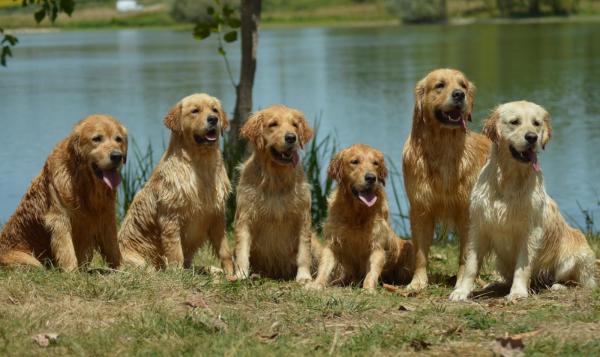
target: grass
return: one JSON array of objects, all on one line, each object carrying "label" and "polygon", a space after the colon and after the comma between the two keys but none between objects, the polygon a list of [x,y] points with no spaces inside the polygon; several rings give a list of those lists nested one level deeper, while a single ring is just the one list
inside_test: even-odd
[{"label": "grass", "polygon": [[[593,291],[576,289],[560,292],[544,291],[516,304],[508,304],[501,298],[480,299],[471,303],[449,303],[446,299],[452,288],[446,282],[455,270],[457,248],[452,245],[435,245],[433,253],[437,258],[432,261],[433,285],[426,291],[415,296],[390,292],[380,288],[375,294],[368,294],[355,287],[334,287],[320,293],[304,291],[297,283],[262,279],[233,283],[203,273],[200,267],[218,263],[207,249],[197,256],[195,270],[173,270],[150,272],[132,270],[113,272],[103,269],[67,274],[52,270],[0,270],[0,355],[28,355],[44,353],[50,355],[233,355],[284,354],[288,355],[325,354],[358,355],[368,354],[391,355],[420,351],[430,354],[490,354],[496,337],[534,331],[533,336],[524,339],[526,354],[574,354],[597,355],[600,351],[597,335],[600,330],[600,289]],[[47,347],[40,347],[31,337],[54,332],[60,336]]]}]

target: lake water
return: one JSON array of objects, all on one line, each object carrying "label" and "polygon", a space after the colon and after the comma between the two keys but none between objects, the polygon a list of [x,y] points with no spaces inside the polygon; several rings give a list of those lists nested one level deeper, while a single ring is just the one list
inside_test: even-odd
[{"label": "lake water", "polygon": [[[255,98],[255,109],[279,102],[301,109],[311,119],[322,116],[321,133],[334,133],[341,147],[362,141],[381,149],[400,167],[402,146],[410,130],[414,84],[430,70],[439,67],[453,67],[463,70],[478,87],[473,127],[478,130],[481,121],[495,104],[525,98],[545,106],[552,115],[554,137],[541,157],[547,188],[571,222],[584,223],[579,206],[599,214],[600,140],[600,32],[596,24],[491,24],[487,25],[368,28],[316,28],[266,29],[261,31]],[[158,149],[169,136],[162,124],[162,117],[176,101],[187,94],[204,91],[219,97],[231,112],[234,104],[234,92],[214,42],[197,42],[188,31],[162,30],[122,30],[23,34],[8,67],[0,70],[0,222],[5,221],[13,211],[32,178],[38,173],[51,148],[68,133],[75,122],[90,113],[101,112],[112,114],[123,122],[141,147],[151,140]],[[234,71],[239,61],[238,43],[227,48]]]}]

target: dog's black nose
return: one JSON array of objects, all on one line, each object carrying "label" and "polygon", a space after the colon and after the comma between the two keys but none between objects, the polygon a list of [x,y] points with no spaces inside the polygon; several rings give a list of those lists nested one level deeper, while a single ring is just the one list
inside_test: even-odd
[{"label": "dog's black nose", "polygon": [[292,133],[286,133],[285,136],[285,142],[291,144],[295,143],[297,139],[296,135]]},{"label": "dog's black nose", "polygon": [[465,92],[461,90],[457,89],[452,92],[452,96],[455,102],[460,102],[464,101],[465,97]]},{"label": "dog's black nose", "polygon": [[364,179],[365,177],[365,181],[369,184],[374,184],[376,181],[376,175],[375,175],[372,173],[366,173]]},{"label": "dog's black nose", "polygon": [[121,162],[123,158],[122,152],[114,151],[110,153],[110,161],[116,164]]},{"label": "dog's black nose", "polygon": [[538,139],[538,135],[532,132],[528,132],[525,134],[525,138],[528,143],[532,144],[536,143],[537,139]]},{"label": "dog's black nose", "polygon": [[212,125],[216,125],[218,122],[219,118],[216,116],[212,115],[207,117],[207,122]]}]

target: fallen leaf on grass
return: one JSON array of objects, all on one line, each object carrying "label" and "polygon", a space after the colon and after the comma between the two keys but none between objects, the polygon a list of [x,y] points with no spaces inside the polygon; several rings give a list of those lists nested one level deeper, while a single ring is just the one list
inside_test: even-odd
[{"label": "fallen leaf on grass", "polygon": [[492,349],[493,353],[496,355],[504,357],[516,357],[524,355],[524,346],[523,339],[526,338],[535,336],[539,334],[541,330],[535,330],[529,332],[518,334],[511,336],[507,334],[503,337],[497,337],[494,345]]},{"label": "fallen leaf on grass", "polygon": [[35,336],[32,338],[38,345],[42,347],[46,347],[53,343],[57,341],[59,335],[56,333],[42,333],[44,334],[39,334]]},{"label": "fallen leaf on grass", "polygon": [[208,306],[200,294],[196,294],[187,299],[184,303],[186,305],[193,308],[197,308],[199,307],[204,308],[208,308]]},{"label": "fallen leaf on grass", "polygon": [[416,351],[420,351],[429,349],[429,348],[431,345],[432,344],[428,342],[421,339],[415,339],[410,342],[410,346]]},{"label": "fallen leaf on grass", "polygon": [[399,311],[408,311],[406,312],[415,311],[416,309],[416,307],[411,305],[400,305],[398,308]]},{"label": "fallen leaf on grass", "polygon": [[279,335],[279,332],[273,332],[265,334],[258,333],[257,336],[262,342],[266,343],[270,343],[274,341]]},{"label": "fallen leaf on grass", "polygon": [[443,261],[447,260],[447,257],[445,255],[441,254],[437,253],[439,254],[433,254],[429,257],[434,260]]},{"label": "fallen leaf on grass", "polygon": [[419,291],[413,290],[404,290],[400,292],[399,291],[399,296],[400,295],[403,297],[414,297],[418,295],[419,293]]},{"label": "fallen leaf on grass", "polygon": [[386,284],[384,282],[383,287],[384,289],[391,292],[396,292],[400,290],[400,287],[394,285]]}]

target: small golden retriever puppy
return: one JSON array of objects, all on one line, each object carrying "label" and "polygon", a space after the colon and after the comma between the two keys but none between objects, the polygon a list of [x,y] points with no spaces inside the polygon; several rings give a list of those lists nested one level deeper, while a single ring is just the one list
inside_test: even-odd
[{"label": "small golden retriever puppy", "polygon": [[262,276],[277,279],[294,279],[303,282],[312,280],[310,268],[312,263],[311,246],[312,235],[311,222],[311,193],[300,160],[299,151],[313,137],[313,131],[300,111],[281,105],[274,105],[253,114],[242,127],[240,133],[252,146],[252,155],[240,166],[240,178],[237,190],[237,206],[235,218],[236,260],[236,275],[238,279],[246,279],[251,271]]},{"label": "small golden retriever puppy", "polygon": [[135,197],[122,224],[118,237],[124,264],[136,266],[144,266],[149,263],[156,268],[163,268],[169,265],[191,267],[194,255],[204,242],[210,242],[220,260],[227,277],[233,277],[233,264],[225,233],[225,210],[226,200],[231,189],[219,146],[219,137],[228,125],[228,120],[219,100],[206,94],[193,94],[182,99],[173,107],[164,119],[165,126],[172,131],[169,145],[147,183]]},{"label": "small golden retriever puppy", "polygon": [[407,289],[416,290],[424,289],[428,285],[427,266],[429,249],[433,239],[435,224],[441,224],[457,232],[460,244],[459,269],[456,282],[460,282],[464,269],[465,253],[465,243],[468,235],[469,215],[469,197],[473,186],[490,150],[491,143],[485,136],[469,131],[466,126],[466,122],[471,120],[471,114],[474,102],[475,87],[461,72],[451,69],[439,69],[431,72],[416,85],[412,130],[403,150],[403,169],[404,183],[410,206],[410,219],[413,243],[415,247],[415,273]]},{"label": "small golden retriever puppy", "polygon": [[389,283],[408,283],[411,279],[414,267],[414,260],[411,242],[401,239],[395,235],[388,222],[388,205],[384,187],[387,174],[383,153],[365,144],[356,144],[339,152],[332,160],[328,169],[328,175],[338,182],[338,188],[330,195],[328,216],[324,226],[324,236],[326,244],[321,253],[317,278],[306,287],[310,289],[323,289],[329,282],[333,272],[337,268],[339,279],[343,284],[363,282],[363,288],[374,291],[380,279]]},{"label": "small golden retriever puppy", "polygon": [[121,181],[119,170],[126,160],[127,148],[127,131],[117,120],[109,116],[96,114],[88,117],[76,124],[70,135],[59,143],[52,151],[39,175],[34,179],[13,215],[4,226],[0,236],[0,265],[6,266],[19,265],[42,266],[43,263],[53,265],[65,271],[70,271],[89,264],[95,248],[99,248],[101,254],[111,267],[117,267],[120,263],[120,256],[117,242],[117,229],[115,213],[116,190]]},{"label": "small golden retriever puppy", "polygon": [[553,284],[553,290],[565,287],[559,283],[574,282],[590,288],[594,287],[595,255],[581,232],[570,227],[562,217],[556,204],[545,191],[538,155],[548,142],[551,135],[549,115],[545,109],[531,102],[520,101],[500,105],[485,123],[484,132],[494,143],[490,157],[483,169],[473,189],[470,208],[471,222],[467,248],[467,259],[465,272],[462,280],[450,297],[451,301],[466,300],[471,291],[483,258],[490,252],[495,252],[497,269],[507,283],[511,285],[509,300],[527,297],[531,280],[545,284]]}]

